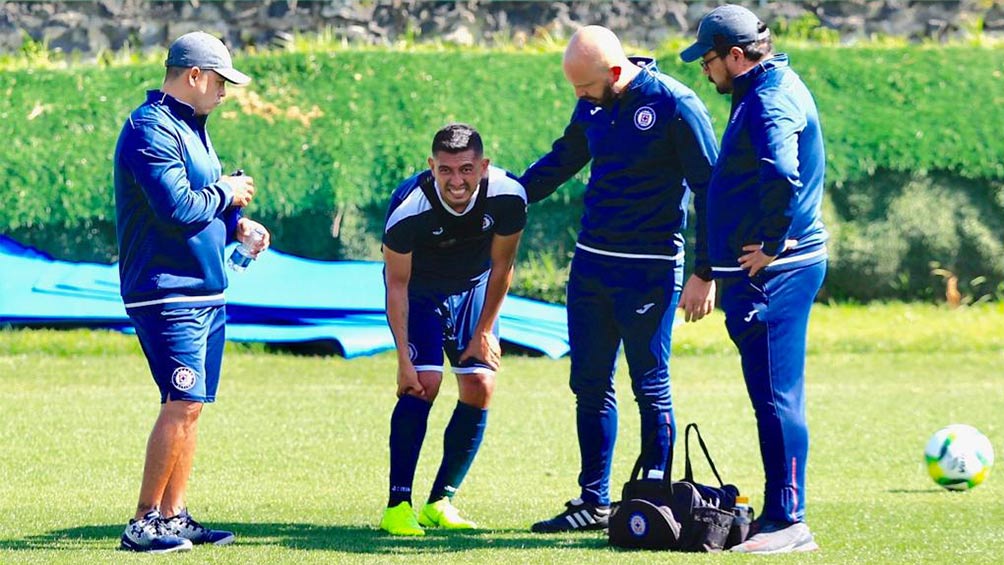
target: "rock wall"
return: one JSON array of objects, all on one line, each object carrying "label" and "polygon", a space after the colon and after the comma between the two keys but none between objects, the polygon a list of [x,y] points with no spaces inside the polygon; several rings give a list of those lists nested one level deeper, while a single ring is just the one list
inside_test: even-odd
[{"label": "rock wall", "polygon": [[[227,0],[223,1],[99,0],[88,2],[7,1],[0,8],[0,52],[18,51],[28,37],[52,49],[94,56],[106,50],[163,48],[177,35],[200,28],[222,36],[232,47],[281,45],[291,40],[296,33],[324,33],[353,42],[368,44],[392,44],[399,41],[443,40],[463,45],[519,44],[536,35],[562,39],[583,24],[598,23],[611,28],[627,41],[652,48],[668,37],[692,34],[701,16],[721,1],[624,0],[548,2],[544,1],[320,0]],[[945,40],[977,32],[1004,33],[1004,7],[996,1],[980,0],[934,1],[880,0],[809,1],[738,0],[770,23],[812,14],[847,42],[876,34]]]}]

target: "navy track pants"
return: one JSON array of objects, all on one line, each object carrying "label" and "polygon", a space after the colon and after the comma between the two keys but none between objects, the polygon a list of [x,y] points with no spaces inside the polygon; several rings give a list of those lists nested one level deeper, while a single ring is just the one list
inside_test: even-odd
[{"label": "navy track pants", "polygon": [[764,504],[761,516],[769,520],[792,522],[803,521],[805,512],[805,480],[809,441],[805,402],[805,361],[810,308],[825,276],[826,262],[822,262],[792,270],[772,272],[762,271],[755,277],[724,278],[719,281],[722,307],[725,313],[728,333],[740,352],[745,383],[754,409],[765,476]]}]

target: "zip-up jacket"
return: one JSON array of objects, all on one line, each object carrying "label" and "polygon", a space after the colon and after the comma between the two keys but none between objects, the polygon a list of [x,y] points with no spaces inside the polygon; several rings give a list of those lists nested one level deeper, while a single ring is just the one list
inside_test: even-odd
[{"label": "zip-up jacket", "polygon": [[746,274],[737,264],[744,245],[761,243],[763,252],[778,257],[766,269],[785,270],[826,260],[827,233],[822,223],[821,212],[825,166],[824,146],[817,109],[810,92],[795,72],[790,69],[786,55],[780,53],[734,79],[731,115],[723,136],[719,158],[714,168],[708,192],[708,222],[709,251],[713,274],[718,277]]},{"label": "zip-up jacket", "polygon": [[230,207],[233,191],[229,185],[220,181],[221,167],[206,129],[206,116],[197,116],[192,107],[158,90],[147,92],[147,100],[129,116],[118,139],[114,161],[114,175],[121,292],[126,308],[153,307],[164,309],[224,304],[223,292],[227,285],[223,254],[226,243],[233,239],[240,210]]},{"label": "zip-up jacket", "polygon": [[580,98],[562,136],[553,143],[552,150],[530,166],[520,179],[532,203],[548,196],[591,161],[591,172],[584,195],[584,208],[577,245],[580,250],[616,257],[681,261],[683,257],[683,231],[686,225],[689,191],[694,192],[697,215],[696,264],[698,268],[708,266],[704,219],[707,206],[706,189],[718,151],[708,111],[691,89],[658,71],[654,60],[647,58],[631,58],[642,70],[608,106],[599,106]]}]

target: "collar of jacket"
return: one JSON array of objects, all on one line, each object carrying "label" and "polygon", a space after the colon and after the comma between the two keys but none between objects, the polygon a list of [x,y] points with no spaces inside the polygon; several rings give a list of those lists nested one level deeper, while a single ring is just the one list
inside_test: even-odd
[{"label": "collar of jacket", "polygon": [[147,93],[147,102],[153,104],[159,104],[168,108],[171,113],[184,120],[194,122],[200,125],[204,125],[207,116],[197,116],[193,107],[160,90],[149,90]]},{"label": "collar of jacket", "polygon": [[641,68],[641,72],[627,85],[624,92],[640,89],[649,82],[654,79],[654,74],[659,72],[655,58],[640,56],[633,56],[628,58],[630,62]]},{"label": "collar of jacket", "polygon": [[745,73],[733,79],[733,101],[737,102],[742,99],[752,86],[758,82],[770,71],[788,66],[788,56],[783,53],[779,53],[760,63]]}]

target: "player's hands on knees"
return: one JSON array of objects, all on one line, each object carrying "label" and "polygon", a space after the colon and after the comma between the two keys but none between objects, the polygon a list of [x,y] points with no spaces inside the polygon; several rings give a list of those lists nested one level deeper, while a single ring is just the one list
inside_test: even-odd
[{"label": "player's hands on knees", "polygon": [[[257,258],[258,255],[270,247],[270,234],[266,228],[258,222],[243,217],[238,220],[235,238],[241,243],[251,243],[250,249],[253,258]],[[261,230],[264,234],[260,242],[254,243],[253,233],[256,229]]]},{"label": "player's hands on knees", "polygon": [[231,206],[244,207],[250,203],[254,195],[255,191],[254,181],[253,177],[242,175],[232,176],[226,175],[219,178],[221,181],[225,182],[232,188],[233,194],[231,202]]},{"label": "player's hands on knees", "polygon": [[710,314],[714,308],[716,286],[714,280],[706,281],[695,275],[691,275],[685,284],[678,307],[684,311],[686,322],[695,322]]},{"label": "player's hands on knees", "polygon": [[476,332],[458,360],[462,363],[469,358],[473,358],[486,364],[491,370],[496,371],[499,369],[501,361],[501,349],[497,337],[490,331],[488,332]]},{"label": "player's hands on knees", "polygon": [[425,399],[426,392],[419,379],[417,371],[410,361],[406,363],[399,362],[397,378],[397,397],[409,394]]}]

